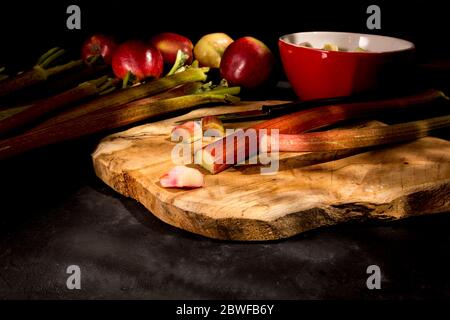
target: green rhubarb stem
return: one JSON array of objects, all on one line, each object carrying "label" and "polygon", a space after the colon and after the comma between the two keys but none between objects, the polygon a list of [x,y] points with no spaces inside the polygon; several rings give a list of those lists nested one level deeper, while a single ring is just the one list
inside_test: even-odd
[{"label": "green rhubarb stem", "polygon": [[[90,80],[84,83],[90,83],[95,85],[96,87],[100,88],[108,83],[109,79],[106,75],[93,80]],[[83,82],[80,86],[84,84]]]},{"label": "green rhubarb stem", "polygon": [[191,83],[187,83],[176,87],[156,95],[133,101],[124,105],[119,106],[113,110],[124,108],[133,108],[150,105],[156,102],[156,101],[169,99],[189,95],[198,94],[202,87],[202,82],[193,82]]},{"label": "green rhubarb stem", "polygon": [[187,60],[188,56],[187,54],[180,50],[178,50],[177,53],[175,62],[171,69],[167,75],[168,76],[173,74],[180,68],[184,65]]},{"label": "green rhubarb stem", "polygon": [[102,56],[98,54],[93,56],[92,56],[87,59],[87,64],[91,66],[95,64]]},{"label": "green rhubarb stem", "polygon": [[98,94],[101,95],[102,95],[102,96],[110,93],[116,90],[116,88],[114,87],[109,87],[109,88],[101,90],[102,91]]},{"label": "green rhubarb stem", "polygon": [[[239,98],[225,94],[216,94],[207,93],[203,94],[196,94],[188,95],[155,101],[151,103],[135,105],[131,109],[129,106],[119,109],[107,114],[103,113],[99,114],[99,118],[105,117],[111,120],[110,123],[113,122],[114,127],[118,127],[140,121],[146,120],[150,118],[163,115],[177,111],[188,110],[196,106],[211,103],[235,103],[239,101]],[[90,117],[88,114],[86,118]],[[97,123],[98,118],[96,120]]]},{"label": "green rhubarb stem", "polygon": [[51,54],[42,61],[43,62],[38,63],[38,65],[45,69],[52,64],[63,55],[65,54],[65,50],[63,49],[59,49]]},{"label": "green rhubarb stem", "polygon": [[60,50],[62,50],[58,47],[54,47],[42,55],[38,60],[36,64],[37,65],[41,65],[45,60],[56,52]]},{"label": "green rhubarb stem", "polygon": [[123,77],[122,88],[123,89],[127,88],[129,80],[130,80],[131,72],[132,71],[127,71],[127,72],[124,78]]},{"label": "green rhubarb stem", "polygon": [[112,79],[108,78],[104,83],[98,85],[99,89],[99,93],[100,95],[104,95],[109,93],[115,90],[118,82],[117,79]]},{"label": "green rhubarb stem", "polygon": [[[183,96],[197,94],[201,88],[202,84],[199,82],[193,82],[184,84],[163,92],[159,94],[137,100],[131,102],[126,104],[108,108],[108,112],[113,112],[117,110],[126,108],[129,109],[138,108],[138,107],[150,105],[160,100],[164,100],[178,97]],[[106,112],[106,111],[102,109],[92,113],[97,113]],[[43,124],[35,128],[41,128],[45,127]],[[91,113],[82,116],[87,118]]]},{"label": "green rhubarb stem", "polygon": [[106,95],[81,105],[75,108],[49,119],[41,124],[42,127],[50,126],[62,122],[82,116],[89,113],[104,109],[105,108],[111,109],[124,104],[150,96],[155,95],[184,84],[194,82],[201,82],[206,80],[208,68],[190,68],[188,70],[158,79],[133,87],[117,91],[111,94]]},{"label": "green rhubarb stem", "polygon": [[196,106],[211,103],[220,103],[235,102],[238,98],[227,95],[209,94],[204,94],[200,95],[190,95],[161,100],[134,108],[130,108],[126,106],[112,112],[105,110],[80,117],[53,126],[31,130],[19,136],[0,141],[0,159],[10,157],[33,149],[51,144],[69,140],[96,133],[117,128],[154,117],[182,110],[188,110]]},{"label": "green rhubarb stem", "polygon": [[81,60],[74,60],[76,61],[71,61],[63,65],[59,65],[45,70],[47,74],[47,77],[53,76],[60,73],[66,72],[68,71],[82,66],[85,63]]},{"label": "green rhubarb stem", "polygon": [[221,94],[238,95],[240,92],[241,88],[237,86],[233,87],[218,87],[204,92],[207,93]]}]

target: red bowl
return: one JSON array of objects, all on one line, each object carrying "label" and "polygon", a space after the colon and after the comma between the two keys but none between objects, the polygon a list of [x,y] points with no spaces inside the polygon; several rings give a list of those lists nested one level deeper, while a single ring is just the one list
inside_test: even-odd
[{"label": "red bowl", "polygon": [[[296,94],[301,100],[305,100],[340,97],[364,93],[379,89],[389,83],[397,83],[405,78],[407,73],[404,72],[413,62],[414,44],[406,40],[376,35],[334,32],[302,32],[282,36],[279,40],[279,46],[282,63],[286,74]],[[333,44],[347,51],[330,51],[315,48],[322,48],[326,44]],[[311,44],[312,48],[299,45],[306,42]],[[357,47],[368,51],[360,52],[354,52]]]}]

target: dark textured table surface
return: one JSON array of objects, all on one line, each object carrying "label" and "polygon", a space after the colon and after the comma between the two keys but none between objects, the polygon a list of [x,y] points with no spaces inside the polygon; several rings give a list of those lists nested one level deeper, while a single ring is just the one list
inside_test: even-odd
[{"label": "dark textured table surface", "polygon": [[[185,232],[162,223],[135,201],[118,195],[94,176],[89,155],[94,141],[82,141],[61,147],[49,148],[18,158],[2,162],[1,171],[0,274],[0,298],[53,298],[139,298],[195,299],[199,298],[304,299],[339,298],[377,299],[394,298],[450,298],[450,213],[387,224],[352,224],[321,229],[281,241],[262,243],[240,243],[215,241]],[[368,290],[366,286],[366,267],[376,264],[382,271],[381,290]],[[78,265],[81,270],[81,290],[67,290],[66,285],[67,275],[66,270],[69,265]]]}]

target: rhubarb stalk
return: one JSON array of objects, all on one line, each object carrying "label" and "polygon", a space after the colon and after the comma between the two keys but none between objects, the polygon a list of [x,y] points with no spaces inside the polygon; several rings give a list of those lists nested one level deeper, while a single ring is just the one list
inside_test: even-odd
[{"label": "rhubarb stalk", "polygon": [[[391,99],[363,102],[359,102],[318,107],[300,111],[272,119],[258,124],[246,129],[256,130],[258,140],[260,129],[278,129],[280,134],[296,134],[328,126],[346,120],[375,116],[385,113],[409,110],[420,105],[429,105],[443,98],[449,99],[442,92],[435,90],[429,90],[414,95]],[[238,163],[243,162],[250,157],[255,156],[258,152],[257,148],[249,148],[248,140],[244,135],[237,133],[236,133],[218,140],[206,146],[201,150],[198,151],[197,159],[202,159],[202,166],[213,174],[218,173]],[[244,152],[237,152],[238,146],[244,146]],[[234,147],[227,148],[227,141],[234,143]],[[234,161],[226,161],[231,158]]]},{"label": "rhubarb stalk", "polygon": [[[428,119],[386,126],[381,126],[369,128],[335,130],[298,134],[279,134],[278,152],[305,152],[334,151],[369,147],[402,142],[418,139],[427,136],[434,131],[445,128],[450,127],[450,116],[442,116]],[[270,142],[270,135],[262,135],[260,146],[262,152],[269,152],[271,147]]]},{"label": "rhubarb stalk", "polygon": [[4,109],[0,109],[0,121],[16,114],[31,107],[31,105],[26,105],[22,106],[14,107]]},{"label": "rhubarb stalk", "polygon": [[215,116],[205,116],[207,117],[203,117],[201,121],[202,127],[203,136],[208,137],[223,137],[225,134],[225,129],[221,120]]}]

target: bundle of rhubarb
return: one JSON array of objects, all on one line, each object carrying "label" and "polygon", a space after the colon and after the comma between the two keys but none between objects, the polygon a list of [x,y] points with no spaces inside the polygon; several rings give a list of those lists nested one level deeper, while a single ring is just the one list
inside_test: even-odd
[{"label": "bundle of rhubarb", "polygon": [[[160,33],[147,42],[132,40],[119,44],[111,38],[103,35],[95,35],[86,40],[82,47],[82,58],[75,61],[64,61],[65,51],[57,47],[42,55],[31,69],[14,75],[7,74],[4,68],[0,68],[0,96],[2,100],[0,107],[0,159],[10,157],[29,150],[99,132],[118,128],[155,117],[188,110],[197,106],[213,103],[237,103],[241,86],[251,88],[265,85],[270,77],[274,61],[273,55],[264,44],[253,38],[247,37],[236,41],[237,46],[230,46],[234,42],[228,35],[221,33],[206,35],[194,46],[188,38],[172,33]],[[220,68],[222,78],[229,81],[220,81],[217,85],[207,81],[207,74],[210,68]],[[257,77],[252,76],[259,60],[267,64],[266,72]],[[244,72],[237,76],[230,67],[240,63],[240,70]],[[242,44],[249,49],[241,50]],[[226,55],[229,46],[231,51]]]},{"label": "bundle of rhubarb", "polygon": [[[408,141],[424,137],[439,129],[450,127],[450,115],[445,115],[439,117],[392,125],[372,128],[331,130],[315,132],[307,132],[329,126],[344,121],[376,117],[383,115],[404,112],[427,110],[431,107],[441,107],[440,102],[449,100],[442,92],[435,90],[427,90],[427,91],[404,97],[381,100],[327,105],[295,112],[269,120],[248,128],[243,131],[255,130],[257,134],[257,148],[250,148],[246,135],[238,132],[209,144],[199,151],[197,157],[202,159],[201,165],[210,172],[215,174],[258,154],[264,152],[269,152],[273,149],[277,152],[311,152],[334,151],[383,145]],[[277,144],[272,143],[271,132],[276,130]]]},{"label": "bundle of rhubarb", "polygon": [[[235,165],[243,164],[247,159],[270,152],[323,152],[366,148],[410,141],[430,135],[438,130],[450,127],[450,115],[448,115],[448,97],[438,90],[427,90],[416,94],[395,98],[358,102],[327,104],[321,106],[289,113],[257,124],[243,130],[238,130],[228,135],[224,136],[220,117],[208,117],[200,120],[204,125],[200,133],[205,133],[205,129],[214,129],[216,137],[222,137],[195,152],[195,164],[199,164],[213,175],[219,173]],[[429,111],[433,108],[447,115],[403,123],[366,128],[344,129],[338,129],[310,132],[316,130],[346,121],[358,119],[369,119],[377,117],[402,113]],[[204,187],[203,175],[197,169],[178,166],[161,177],[161,185],[165,187],[185,188]],[[185,141],[192,142],[202,137],[194,134],[193,120],[174,128],[172,135],[178,132],[172,140],[177,140],[180,132],[185,137],[190,135],[194,138]],[[255,112],[242,112],[237,115],[246,119],[250,116],[254,116]],[[256,144],[251,141],[252,135],[255,139]],[[231,115],[222,115],[225,119]],[[233,115],[232,119],[239,118]],[[292,108],[291,104],[287,107]]]}]

